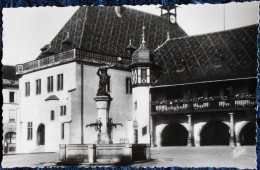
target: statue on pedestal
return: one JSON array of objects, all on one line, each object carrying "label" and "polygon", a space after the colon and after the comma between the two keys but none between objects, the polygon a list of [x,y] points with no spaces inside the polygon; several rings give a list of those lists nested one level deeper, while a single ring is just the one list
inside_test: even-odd
[{"label": "statue on pedestal", "polygon": [[109,75],[107,74],[107,70],[112,67],[114,67],[114,65],[104,65],[100,66],[97,72],[97,74],[99,77],[99,87],[97,92],[97,96],[110,96],[107,91],[106,88],[107,84],[108,86],[109,80]]}]

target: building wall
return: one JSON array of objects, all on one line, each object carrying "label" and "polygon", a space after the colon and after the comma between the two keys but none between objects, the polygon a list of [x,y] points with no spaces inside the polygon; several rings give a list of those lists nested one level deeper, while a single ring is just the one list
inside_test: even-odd
[{"label": "building wall", "polygon": [[[21,114],[19,118],[18,129],[18,152],[28,152],[59,151],[59,144],[81,144],[81,64],[77,63],[70,63],[23,75],[20,80],[21,106]],[[127,130],[127,122],[132,121],[131,103],[132,99],[132,95],[126,93],[126,78],[130,78],[131,72],[113,69],[109,69],[108,73],[111,77],[111,92],[110,94],[113,99],[110,108],[110,118],[112,118],[114,123],[122,123],[123,127],[119,126],[112,131],[112,139],[114,143],[129,142]],[[83,113],[83,123],[84,143],[95,143],[97,140],[97,133],[94,128],[86,128],[85,126],[90,123],[95,123],[97,116],[96,104],[94,100],[98,87],[99,78],[96,74],[98,67],[84,64],[83,67]],[[40,124],[45,124],[45,145],[43,146],[38,145],[37,140],[37,130]],[[57,75],[63,73],[64,81],[64,87],[62,91],[57,91]],[[28,122],[33,122],[33,136],[32,140],[27,140],[27,136]],[[53,92],[47,93],[47,77],[53,76]],[[36,96],[36,80],[41,78],[41,94]],[[30,96],[25,96],[25,83],[30,81]],[[66,105],[67,109],[66,116],[60,116],[60,106]],[[52,100],[46,101],[44,100],[52,95],[56,95],[60,100]],[[61,124],[64,123],[64,139],[61,139]],[[55,113],[55,120],[50,120],[50,113],[53,109]]]},{"label": "building wall", "polygon": [[[10,132],[16,132],[16,127],[17,119],[19,112],[19,89],[17,88],[7,87],[9,88],[5,88],[2,90],[3,100],[3,104],[2,108],[3,112],[2,111],[3,121],[3,137],[5,141],[5,135]],[[10,102],[9,99],[10,92],[14,92],[14,102]],[[14,113],[15,118],[14,122],[13,120],[10,120],[10,112]]]},{"label": "building wall", "polygon": [[[150,129],[149,125],[150,113],[150,90],[148,86],[142,86],[138,87],[134,87],[133,90],[133,98],[132,103],[133,115],[133,119],[137,121],[138,125],[138,143],[150,143]],[[146,127],[146,131],[144,134],[143,131]]]},{"label": "building wall", "polygon": [[[127,131],[127,121],[132,120],[131,107],[132,94],[126,94],[126,78],[131,78],[131,73],[127,71],[117,70],[112,68],[108,70],[108,75],[110,76],[111,86],[111,92],[110,94],[113,99],[110,106],[110,116],[114,123],[122,123],[123,127],[119,126],[113,129],[112,133],[112,137],[113,143],[119,143],[123,141],[125,142],[129,141]],[[86,124],[95,123],[97,119],[97,113],[96,102],[94,101],[98,88],[99,78],[96,73],[97,73],[98,67],[84,64],[83,67],[83,92],[84,96],[83,100],[84,102],[83,113],[83,123],[84,143],[96,143],[97,137],[98,132],[92,127],[86,128]],[[72,110],[73,112],[72,117],[72,121],[70,124],[70,144],[77,144],[81,143],[81,64],[77,64],[76,71],[76,81],[77,85],[76,90],[72,92]]]},{"label": "building wall", "polygon": [[[55,151],[59,151],[59,144],[68,143],[68,136],[61,140],[61,123],[67,122],[71,121],[71,116],[68,110],[70,106],[68,99],[70,92],[67,91],[76,88],[76,63],[69,63],[67,64],[61,65],[23,75],[19,81],[20,93],[20,100],[21,98],[20,106],[21,110],[17,127],[17,151],[21,153],[30,152]],[[40,124],[45,124],[45,145],[40,147],[37,143],[37,130]],[[57,92],[57,74],[63,74],[63,90]],[[47,92],[47,77],[53,76],[53,92]],[[28,122],[32,122],[33,130],[32,140],[27,140],[27,134]],[[41,94],[36,95],[36,80],[41,78]],[[67,106],[67,111],[66,116],[60,116],[60,106],[65,105]],[[25,83],[30,81],[30,96],[25,96]],[[60,100],[53,100],[45,101],[50,95],[56,95]],[[51,110],[54,110],[55,115],[53,120],[51,120]],[[65,123],[65,134],[69,134],[68,132],[67,123]]]}]

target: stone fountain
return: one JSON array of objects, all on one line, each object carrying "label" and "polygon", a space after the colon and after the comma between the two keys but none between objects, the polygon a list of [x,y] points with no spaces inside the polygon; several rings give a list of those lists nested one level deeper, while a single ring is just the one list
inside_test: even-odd
[{"label": "stone fountain", "polygon": [[112,118],[109,117],[109,112],[112,99],[109,93],[107,93],[106,88],[108,81],[109,77],[106,71],[113,66],[104,65],[98,68],[97,74],[99,77],[99,87],[95,98],[97,110],[97,119],[95,123],[87,124],[86,128],[90,127],[94,127],[98,134],[98,141],[94,144],[61,144],[60,149],[59,164],[65,164],[73,162],[78,163],[99,165],[108,164],[113,164],[115,163],[122,164],[140,160],[150,160],[150,146],[147,144],[124,144],[126,143],[118,144],[113,144],[113,139],[112,141],[111,134],[112,130],[118,126],[124,126],[120,123],[113,123]]}]

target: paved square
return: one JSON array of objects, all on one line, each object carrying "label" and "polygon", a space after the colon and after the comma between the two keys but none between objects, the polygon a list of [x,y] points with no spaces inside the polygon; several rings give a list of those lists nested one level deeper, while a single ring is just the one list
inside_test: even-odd
[{"label": "paved square", "polygon": [[[152,167],[168,167],[172,166],[185,167],[234,167],[242,169],[247,168],[251,169],[255,169],[257,164],[256,161],[256,151],[255,147],[239,147],[241,148],[211,146],[213,147],[174,147],[152,148],[151,151],[151,156],[152,160],[148,162],[144,162],[134,163],[128,166],[136,167],[140,166],[145,167],[147,166]],[[35,167],[54,166],[59,157],[59,153],[37,153],[35,154],[27,154],[7,155],[3,157],[2,164],[3,168],[20,167]]]}]

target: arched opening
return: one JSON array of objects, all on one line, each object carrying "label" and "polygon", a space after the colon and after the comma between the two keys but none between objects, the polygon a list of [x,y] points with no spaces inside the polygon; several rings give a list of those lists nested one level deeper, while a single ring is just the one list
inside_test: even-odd
[{"label": "arched opening", "polygon": [[201,139],[200,142],[201,146],[212,145],[229,145],[230,136],[229,129],[230,129],[229,126],[228,126],[221,121],[219,120],[211,120],[213,121],[209,121],[203,128],[200,135]]},{"label": "arched opening", "polygon": [[14,132],[9,132],[5,134],[5,141],[7,144],[14,143],[12,144],[16,143],[16,133]]},{"label": "arched opening", "polygon": [[4,139],[4,152],[6,153],[11,152],[15,152],[16,150],[16,133],[14,132],[9,132],[5,134]]},{"label": "arched opening", "polygon": [[180,124],[177,123],[173,123],[165,127],[161,134],[161,146],[186,146],[187,144],[188,132],[185,127],[184,127]]},{"label": "arched opening", "polygon": [[41,124],[40,124],[37,130],[37,141],[38,145],[45,145],[45,125]]},{"label": "arched opening", "polygon": [[250,122],[246,124],[243,128],[240,133],[240,137],[239,135],[241,145],[255,145],[256,143],[256,124],[254,122]]}]

